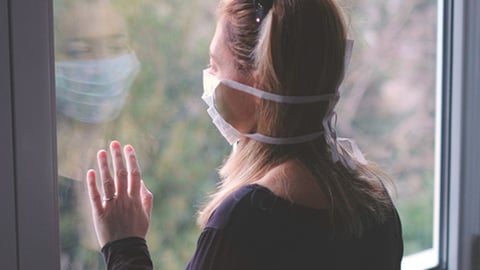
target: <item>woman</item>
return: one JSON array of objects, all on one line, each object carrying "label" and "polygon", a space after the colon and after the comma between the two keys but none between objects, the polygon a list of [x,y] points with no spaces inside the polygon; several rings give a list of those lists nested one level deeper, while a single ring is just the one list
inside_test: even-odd
[{"label": "woman", "polygon": [[[186,269],[399,269],[403,250],[400,221],[384,185],[387,177],[365,160],[354,144],[342,145],[345,140],[337,139],[334,128],[335,117],[334,108],[339,96],[338,91],[350,53],[351,44],[346,38],[345,26],[338,8],[333,0],[224,0],[221,4],[216,32],[210,47],[210,65],[204,72],[204,99],[209,106],[208,112],[217,127],[234,149],[220,172],[222,181],[218,191],[199,213],[198,221],[203,230],[199,238],[196,251]],[[89,170],[87,177],[97,235],[109,269],[152,269],[145,238],[149,224],[152,196],[142,182],[133,148],[128,145],[123,150],[127,167],[123,164],[121,146],[117,141],[110,145],[115,178],[109,172],[106,153],[103,149],[98,155],[101,178],[104,186],[104,201],[97,190],[95,171]]]}]

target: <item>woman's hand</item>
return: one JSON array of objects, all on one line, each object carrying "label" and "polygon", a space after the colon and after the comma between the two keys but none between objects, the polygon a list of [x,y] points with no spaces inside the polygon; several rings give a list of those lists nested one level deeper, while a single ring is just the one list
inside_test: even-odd
[{"label": "woman's hand", "polygon": [[[146,187],[141,179],[141,175],[133,147],[129,145],[125,146],[122,153],[122,148],[119,142],[113,141],[110,145],[110,153],[112,158],[113,168],[113,176],[110,172],[107,159],[108,155],[105,150],[100,150],[97,155],[98,166],[100,171],[100,176],[104,191],[104,196],[102,197],[97,187],[96,181],[97,177],[94,170],[87,171],[87,181],[88,191],[92,208],[93,219],[98,240],[101,247],[111,241],[129,237],[138,237],[145,238],[149,226],[153,199],[152,195]],[[123,157],[125,157],[126,165],[124,164]]]}]

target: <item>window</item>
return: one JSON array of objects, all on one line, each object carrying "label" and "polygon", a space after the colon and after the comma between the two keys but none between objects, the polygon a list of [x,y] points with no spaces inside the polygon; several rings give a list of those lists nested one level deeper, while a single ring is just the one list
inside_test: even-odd
[{"label": "window", "polygon": [[94,1],[55,1],[55,37],[57,104],[58,186],[59,192],[61,249],[62,269],[98,269],[103,265],[92,224],[84,177],[87,168],[96,168],[96,152],[101,148],[108,148],[109,142],[114,139],[134,145],[139,158],[145,183],[155,195],[154,207],[148,241],[155,267],[162,269],[183,269],[193,253],[200,232],[195,221],[195,211],[210,191],[214,190],[217,179],[215,170],[230,149],[212,124],[200,97],[203,91],[201,74],[208,61],[208,48],[215,26],[215,12],[217,1],[188,1],[184,2],[163,0],[123,1]]},{"label": "window", "polygon": [[396,203],[402,220],[405,252],[406,256],[432,249],[437,245],[434,240],[437,223],[434,214],[434,188],[438,179],[437,164],[440,148],[436,148],[440,138],[436,119],[442,112],[436,104],[442,100],[441,92],[436,92],[437,35],[438,21],[439,5],[437,1],[425,0],[410,0],[406,1],[348,1],[346,5],[351,17],[352,37],[355,41],[353,59],[341,92],[343,96],[340,100],[338,127],[341,135],[352,136],[364,151],[368,158],[381,164],[392,177],[397,189]]},{"label": "window", "polygon": [[[165,181],[146,180],[151,187],[165,191],[156,194],[156,210],[166,210],[167,206],[188,210],[184,213],[177,211],[154,221],[150,235],[152,250],[162,254],[155,266],[180,270],[190,254],[197,236],[193,222],[193,206],[201,201],[214,184],[215,176],[211,171],[228,150],[222,140],[211,127],[197,101],[200,93],[200,74],[213,25],[203,31],[194,31],[188,26],[212,20],[210,2],[175,3],[167,1],[111,2],[125,20],[127,35],[109,50],[136,53],[140,68],[117,115],[113,108],[109,123],[72,123],[71,117],[59,111],[57,127],[67,133],[58,132],[58,190],[60,194],[58,204],[65,209],[58,220],[56,172],[55,109],[52,105],[56,98],[51,95],[54,83],[53,30],[62,31],[51,25],[53,6],[50,1],[4,1],[0,3],[0,113],[0,137],[5,143],[0,154],[2,177],[0,203],[4,218],[0,224],[1,237],[10,240],[0,246],[2,269],[60,269],[60,257],[63,269],[76,269],[101,263],[91,241],[83,237],[92,234],[64,224],[85,221],[81,205],[82,184],[62,171],[83,171],[66,161],[72,157],[61,154],[65,146],[82,147],[73,137],[80,134],[64,127],[68,125],[77,130],[97,125],[96,133],[83,132],[101,147],[112,137],[134,144],[142,155],[143,170],[154,176],[161,170]],[[414,30],[405,30],[417,15],[434,36],[436,26],[429,26],[428,19],[444,13],[439,50],[444,58],[424,54],[426,71],[419,79],[429,80],[430,86],[425,88],[433,95],[441,93],[442,103],[432,98],[429,109],[437,114],[429,122],[434,128],[420,130],[436,139],[414,150],[421,154],[425,145],[431,161],[426,169],[418,170],[430,185],[419,188],[419,192],[434,191],[436,174],[446,181],[437,186],[438,191],[422,202],[428,214],[418,216],[429,220],[419,223],[427,230],[420,236],[426,240],[415,242],[416,237],[406,245],[412,264],[418,268],[425,257],[415,261],[425,250],[441,260],[433,260],[438,269],[470,269],[473,262],[472,240],[479,232],[477,208],[480,203],[475,192],[479,187],[475,177],[479,172],[478,145],[475,140],[480,134],[475,118],[480,112],[478,91],[479,79],[478,30],[472,27],[480,23],[476,15],[480,8],[480,3],[474,0],[439,3],[426,1],[418,6],[412,5],[406,21],[389,37],[397,44],[413,40]],[[394,171],[393,159],[383,158],[381,149],[373,150],[371,141],[363,140],[362,117],[366,116],[373,93],[387,99],[393,91],[387,83],[388,77],[384,74],[366,81],[366,95],[356,111],[357,117],[349,122],[346,102],[339,112],[339,134],[354,137],[368,156]],[[388,5],[399,14],[408,1],[368,1],[356,1],[345,5],[350,8],[357,57],[377,43],[371,41],[375,36],[368,32],[376,17],[361,15],[369,9],[357,8],[361,3],[382,10],[377,16],[384,15]],[[403,216],[405,205],[421,198],[404,196],[405,188],[412,188],[398,183],[398,205]],[[442,59],[439,72],[443,88],[435,93],[435,59]],[[187,159],[193,167],[183,170],[176,169],[174,159]],[[156,24],[164,25],[160,30],[170,34],[170,40],[153,35],[159,29],[150,27]],[[402,79],[404,74],[417,75],[403,70],[401,61],[393,68]],[[155,227],[171,229],[168,234],[155,235]],[[183,232],[184,246],[174,244],[173,240]],[[57,232],[62,232],[62,250],[59,258]],[[394,180],[408,182],[408,177],[394,172]],[[411,47],[386,56],[395,57],[407,54]],[[348,98],[351,81],[346,81],[343,91]],[[378,145],[389,145],[389,138],[380,137]],[[57,63],[63,60],[60,56],[58,42],[55,47]],[[347,78],[355,79],[355,61]],[[87,161],[93,150],[82,148]],[[61,1],[55,1],[55,12],[62,10]],[[427,35],[419,43],[438,40]],[[172,48],[169,52],[160,53],[154,48]],[[199,153],[206,163],[196,166]],[[148,99],[154,90],[161,99]],[[179,188],[188,183],[192,185],[182,192]],[[435,199],[445,207],[434,208]],[[414,222],[404,220],[404,229]],[[135,127],[147,131],[139,135]],[[375,135],[381,132],[381,127],[375,127]],[[160,143],[160,148],[154,148],[153,142]],[[371,58],[381,58],[380,54],[373,54]],[[169,101],[161,106],[154,102]],[[69,228],[79,234],[68,234]],[[216,135],[218,140],[206,140]],[[449,215],[439,215],[448,209]],[[186,137],[187,129],[193,137]],[[180,30],[192,32],[183,35]],[[55,34],[56,42],[62,36]],[[210,155],[218,159],[205,159]],[[149,39],[139,39],[143,34]],[[77,163],[86,167],[94,165]],[[183,106],[172,106],[180,102]],[[156,120],[159,125],[151,126]],[[179,17],[177,22],[171,16]]]},{"label": "window", "polygon": [[[95,0],[91,1],[55,1],[55,35],[57,110],[58,179],[62,252],[62,269],[97,268],[102,264],[93,230],[83,180],[86,169],[96,167],[95,154],[98,149],[107,147],[110,140],[115,139],[133,144],[139,153],[145,181],[156,196],[152,224],[148,237],[154,264],[161,269],[181,269],[193,252],[199,232],[194,223],[195,208],[215,186],[216,178],[214,169],[228,152],[227,145],[211,125],[199,96],[202,88],[200,76],[206,57],[215,22],[213,14],[217,1],[191,1],[185,5],[170,1],[147,0],[132,2]],[[406,256],[435,248],[434,193],[436,170],[436,119],[441,111],[437,111],[436,99],[437,21],[438,8],[436,0],[410,0],[406,1],[343,1],[351,22],[351,36],[356,42],[350,71],[342,88],[342,97],[339,107],[339,131],[356,139],[372,160],[380,162],[391,173],[398,190],[397,204],[403,221]],[[196,5],[194,9],[185,6]]]}]

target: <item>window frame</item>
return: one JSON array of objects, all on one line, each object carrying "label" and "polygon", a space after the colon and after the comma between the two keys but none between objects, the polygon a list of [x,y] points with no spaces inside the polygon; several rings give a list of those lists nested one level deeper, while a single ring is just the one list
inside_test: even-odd
[{"label": "window frame", "polygon": [[449,85],[450,89],[449,93],[451,105],[450,130],[451,135],[449,159],[450,165],[448,189],[448,234],[446,252],[447,261],[443,262],[448,269],[473,269],[474,265],[478,268],[479,262],[474,262],[474,249],[478,250],[478,235],[480,235],[480,199],[478,195],[480,191],[480,183],[477,179],[480,172],[480,145],[475,141],[480,135],[480,127],[475,116],[480,115],[480,79],[478,75],[480,71],[480,54],[478,50],[480,46],[480,28],[474,26],[480,25],[480,2],[473,0],[452,2],[452,23],[447,32],[448,39],[446,43],[451,46],[450,61],[447,67],[448,71],[445,75],[450,78]]},{"label": "window frame", "polygon": [[[0,0],[0,139],[3,145],[0,154],[0,169],[2,176],[0,183],[0,210],[3,217],[0,226],[0,237],[5,240],[0,244],[0,269],[60,269],[57,188],[54,60],[53,21],[53,0]],[[480,28],[475,29],[474,25],[480,25],[480,2],[473,0],[459,1],[445,0],[438,3],[442,5],[443,22],[439,50],[442,57],[438,72],[441,72],[442,111],[440,144],[441,148],[438,194],[436,200],[440,223],[438,227],[438,266],[429,269],[471,269],[474,264],[472,246],[476,245],[476,236],[480,234],[480,211],[476,211],[480,205],[480,181],[476,181],[480,172],[480,145],[475,141],[480,135],[480,128],[474,116],[480,115],[480,78],[474,76],[480,73]]]},{"label": "window frame", "polygon": [[2,116],[0,125],[2,145],[0,170],[2,174],[0,193],[0,205],[2,205],[2,218],[0,234],[2,241],[0,260],[0,269],[60,269],[57,193],[56,188],[57,176],[56,159],[54,71],[52,8],[52,0],[1,0],[0,46],[2,57],[5,61],[0,62],[1,94],[0,105]]},{"label": "window frame", "polygon": [[433,247],[429,249],[404,257],[402,264],[402,269],[412,270],[431,269],[445,269],[442,263],[446,258],[444,249],[447,247],[447,241],[448,228],[447,224],[448,210],[447,204],[448,198],[448,192],[449,176],[450,168],[449,163],[450,151],[449,144],[451,140],[451,135],[450,130],[451,124],[449,120],[451,115],[452,109],[450,101],[450,94],[451,90],[450,83],[451,76],[444,76],[450,73],[451,50],[450,41],[450,28],[452,21],[452,1],[437,1],[437,46],[436,83],[436,100],[435,143],[434,203],[433,224]]},{"label": "window frame", "polygon": [[0,241],[0,268],[5,269],[17,269],[16,215],[15,202],[15,189],[13,163],[13,146],[12,113],[11,101],[12,101],[10,85],[10,46],[8,37],[10,33],[8,26],[8,1],[0,1],[0,96],[0,141],[2,145],[0,153],[0,171],[3,177],[0,181],[0,212],[3,220],[0,224],[0,230],[3,241]]}]

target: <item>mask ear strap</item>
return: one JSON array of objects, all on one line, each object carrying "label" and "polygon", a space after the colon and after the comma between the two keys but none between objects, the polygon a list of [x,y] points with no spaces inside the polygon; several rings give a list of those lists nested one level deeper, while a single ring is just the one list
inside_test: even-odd
[{"label": "mask ear strap", "polygon": [[333,162],[335,163],[340,160],[340,155],[338,150],[336,132],[335,128],[336,124],[336,112],[333,110],[337,102],[338,98],[338,97],[334,100],[332,99],[329,104],[329,108],[327,112],[327,114],[323,120],[323,125],[326,143],[330,148],[330,150],[332,157]]},{"label": "mask ear strap", "polygon": [[[351,171],[355,171],[357,167],[354,160],[364,165],[368,163],[363,154],[354,140],[347,138],[343,138],[337,137],[336,130],[336,123],[337,115],[333,110],[323,121],[323,125],[325,132],[324,134],[326,142],[330,149],[332,160],[335,163],[339,161],[348,169]],[[340,142],[348,142],[350,145],[351,151],[347,150]]]},{"label": "mask ear strap", "polygon": [[[353,158],[363,165],[367,164],[368,162],[358,146],[354,140],[347,138],[337,138],[338,146],[342,148],[344,154],[346,154],[350,156],[350,158]],[[346,142],[350,145],[351,151],[347,150],[343,144],[342,146],[342,142]]]},{"label": "mask ear strap", "polygon": [[[346,138],[337,138],[336,129],[337,114],[334,110],[339,98],[339,88],[344,78],[350,62],[353,46],[353,40],[347,40],[346,43],[344,63],[344,70],[336,90],[336,97],[330,101],[326,116],[323,121],[323,125],[325,132],[325,139],[328,146],[329,146],[333,162],[335,163],[339,161],[348,169],[352,171],[356,170],[355,160],[362,164],[367,164],[367,161],[356,143],[352,139]],[[348,151],[340,142],[348,142],[352,150]]]},{"label": "mask ear strap", "polygon": [[322,101],[329,101],[337,95],[335,94],[314,95],[308,96],[287,96],[275,94],[270,92],[252,87],[232,80],[227,79],[223,79],[219,82],[234,90],[243,92],[257,97],[263,99],[279,103],[294,104],[303,104],[314,103]]}]

